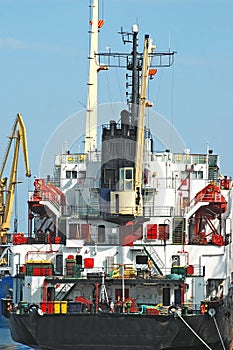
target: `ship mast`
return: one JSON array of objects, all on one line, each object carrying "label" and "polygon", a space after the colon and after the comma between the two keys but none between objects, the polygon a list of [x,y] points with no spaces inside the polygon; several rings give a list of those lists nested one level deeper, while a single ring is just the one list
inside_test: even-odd
[{"label": "ship mast", "polygon": [[137,48],[137,43],[138,27],[137,25],[133,25],[132,29],[133,35],[133,40],[132,61],[132,93],[131,104],[132,102],[131,109],[131,125],[135,125],[136,120],[138,112],[139,98],[139,71],[138,67]]},{"label": "ship mast", "polygon": [[88,91],[87,103],[86,118],[86,124],[85,147],[85,153],[91,152],[95,150],[97,146],[97,84],[98,64],[95,55],[98,50],[98,0],[93,0],[93,4],[89,6],[92,8],[92,19],[90,22],[90,28],[91,40],[89,57],[89,68]]},{"label": "ship mast", "polygon": [[[146,100],[148,80],[148,76],[153,74],[149,70],[153,67],[169,67],[173,64],[175,52],[153,52],[152,40],[150,40],[148,34],[145,38],[143,54],[137,51],[137,44],[138,26],[134,25],[131,32],[125,32],[121,29],[122,38],[124,43],[133,43],[133,50],[129,53],[120,53],[116,52],[100,53],[97,54],[100,64],[104,64],[110,67],[126,68],[130,73],[126,76],[132,80],[126,84],[127,87],[131,86],[132,90],[128,100],[129,113],[126,109],[121,112],[121,126],[116,130],[116,123],[112,122],[109,128],[104,127],[102,137],[102,167],[101,171],[102,183],[102,188],[110,188],[110,206],[109,219],[116,221],[116,213],[120,224],[128,221],[135,217],[143,217],[143,201],[142,188],[143,160],[145,117],[145,108],[152,105]],[[151,70],[156,72],[156,68]],[[115,149],[118,150],[116,155]],[[114,146],[110,147],[111,143]]]}]

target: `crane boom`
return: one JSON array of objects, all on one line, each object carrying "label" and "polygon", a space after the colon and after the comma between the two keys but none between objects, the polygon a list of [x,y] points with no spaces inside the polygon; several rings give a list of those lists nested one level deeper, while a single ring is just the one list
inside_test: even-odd
[{"label": "crane boom", "polygon": [[143,59],[142,74],[142,78],[140,100],[139,114],[137,126],[137,142],[135,160],[135,183],[136,207],[137,215],[142,215],[142,209],[143,207],[141,191],[142,187],[142,182],[143,160],[144,137],[145,117],[145,109],[147,105],[146,94],[148,81],[150,62],[150,58],[149,53],[150,55],[155,47],[152,46],[152,41],[147,34],[144,40],[144,50]]},{"label": "crane boom", "polygon": [[[29,177],[31,176],[30,165],[29,167],[28,151],[26,134],[26,130],[21,114],[18,114],[15,122],[13,128],[8,145],[4,159],[0,171],[0,235],[1,243],[6,243],[6,234],[10,227],[10,222],[12,214],[15,194],[15,188],[17,181],[17,173],[19,154],[19,148],[21,143],[22,147],[26,172],[26,176]],[[8,187],[7,186],[7,178],[2,176],[3,175],[7,161],[8,160],[13,140],[15,140],[13,158],[12,162]]]}]

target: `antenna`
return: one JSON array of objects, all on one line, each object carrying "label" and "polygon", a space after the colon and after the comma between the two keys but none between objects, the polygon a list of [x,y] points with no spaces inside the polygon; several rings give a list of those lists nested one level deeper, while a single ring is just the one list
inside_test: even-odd
[{"label": "antenna", "polygon": [[169,29],[169,33],[168,44],[169,51],[170,53],[171,45],[171,32]]},{"label": "antenna", "polygon": [[[138,109],[139,101],[142,66],[143,62],[143,53],[138,53],[138,40],[137,36],[138,34],[139,28],[138,24],[133,24],[131,32],[124,31],[122,26],[118,34],[121,34],[123,43],[131,43],[133,47],[130,53],[126,53],[112,52],[112,50],[104,53],[99,53],[95,55],[98,56],[99,65],[104,66],[122,68],[126,68],[129,72],[126,76],[127,81],[126,84],[126,88],[131,87],[132,89],[130,93],[127,90],[126,95],[129,106],[131,117],[131,123],[132,127],[135,123],[135,120],[138,113]],[[174,61],[174,56],[176,52],[170,50],[167,52],[155,52],[151,51],[149,54],[150,68],[165,67],[171,67]],[[150,77],[156,73],[156,69],[151,69],[149,75]]]}]

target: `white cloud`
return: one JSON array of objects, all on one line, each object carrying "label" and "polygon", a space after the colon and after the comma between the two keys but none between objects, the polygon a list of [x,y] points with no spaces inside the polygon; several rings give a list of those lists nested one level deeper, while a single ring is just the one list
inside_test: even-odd
[{"label": "white cloud", "polygon": [[0,38],[0,49],[8,48],[13,49],[23,49],[27,47],[27,45],[23,42],[14,38]]},{"label": "white cloud", "polygon": [[22,50],[40,51],[41,52],[54,53],[73,54],[77,53],[77,49],[73,48],[70,48],[52,44],[36,43],[28,43],[14,38],[8,37],[10,38],[1,38],[0,36],[0,49]]}]

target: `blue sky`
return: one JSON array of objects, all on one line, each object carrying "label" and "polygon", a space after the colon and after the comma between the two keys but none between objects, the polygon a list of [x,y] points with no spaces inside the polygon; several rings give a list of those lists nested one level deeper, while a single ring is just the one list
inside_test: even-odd
[{"label": "blue sky", "polygon": [[[133,23],[139,23],[139,51],[142,51],[144,34],[149,34],[159,51],[169,50],[169,41],[171,49],[177,51],[173,68],[159,70],[157,76],[150,83],[149,90],[150,100],[154,101],[154,109],[171,122],[182,136],[187,147],[194,153],[205,152],[207,141],[213,150],[221,155],[222,175],[233,175],[232,151],[233,147],[233,138],[232,134],[233,122],[232,114],[233,108],[233,0],[100,0],[100,16],[106,21],[100,33],[99,40],[100,51],[106,51],[106,47],[111,47],[112,51],[130,51],[130,47],[122,44],[121,38],[117,33],[123,25],[124,30],[130,30]],[[87,99],[88,57],[89,38],[88,40],[89,0],[0,0],[0,74],[1,78],[0,133],[1,159],[7,142],[6,137],[10,131],[17,113],[22,113],[26,125],[28,137],[29,154],[33,176],[38,175],[40,158],[46,143],[57,126],[70,116],[84,108]],[[123,102],[125,94],[125,72],[114,69],[108,73],[100,73],[99,103],[112,102]],[[32,188],[33,180],[26,186]]]}]

